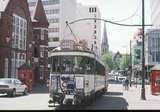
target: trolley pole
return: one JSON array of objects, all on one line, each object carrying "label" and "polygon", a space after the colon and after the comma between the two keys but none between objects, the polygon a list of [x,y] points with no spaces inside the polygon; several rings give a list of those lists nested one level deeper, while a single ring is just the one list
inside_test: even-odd
[{"label": "trolley pole", "polygon": [[142,0],[142,83],[141,94],[141,98],[142,100],[146,100],[145,93],[145,85],[144,81],[145,71],[145,62],[144,49],[145,49],[144,46],[144,41],[145,35],[144,34],[145,30],[144,32],[145,28],[145,16],[144,12],[145,14],[144,0]]}]

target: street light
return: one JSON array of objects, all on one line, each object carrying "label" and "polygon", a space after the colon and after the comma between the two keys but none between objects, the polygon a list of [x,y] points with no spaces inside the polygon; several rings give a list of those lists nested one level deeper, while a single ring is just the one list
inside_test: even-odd
[{"label": "street light", "polygon": [[131,80],[132,76],[132,41],[130,39],[130,80],[129,78],[130,82],[130,88],[131,86],[131,82],[132,84]]},{"label": "street light", "polygon": [[145,12],[144,4],[144,0],[142,0],[142,83],[141,94],[141,98],[142,100],[146,100],[145,93],[145,86],[144,81],[145,71],[144,73],[145,63],[144,50],[144,39],[145,35],[144,37],[145,22],[145,16],[144,12],[145,14],[144,10]]}]

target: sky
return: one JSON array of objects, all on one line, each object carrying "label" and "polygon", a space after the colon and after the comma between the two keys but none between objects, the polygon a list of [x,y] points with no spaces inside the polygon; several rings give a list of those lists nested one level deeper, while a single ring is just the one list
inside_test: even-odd
[{"label": "sky", "polygon": [[[141,12],[142,8],[142,0],[76,0],[80,3],[84,5],[97,5],[100,10],[101,14],[101,18],[104,19],[117,22],[117,23],[128,24],[142,24]],[[110,51],[124,53],[129,53],[130,51],[130,41],[133,37],[133,34],[138,30],[136,29],[140,27],[132,27],[120,26],[108,23],[106,23],[106,26],[108,38],[109,47]],[[151,24],[150,13],[150,0],[145,0],[145,24]],[[102,28],[103,28],[104,25],[104,22],[102,22]],[[149,28],[150,27],[145,27],[145,29]],[[103,33],[103,29],[102,30],[102,34]],[[121,21],[122,20],[124,21]]]}]

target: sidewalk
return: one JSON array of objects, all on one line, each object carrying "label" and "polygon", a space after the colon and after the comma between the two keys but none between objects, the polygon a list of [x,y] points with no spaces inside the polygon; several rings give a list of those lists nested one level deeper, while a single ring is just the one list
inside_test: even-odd
[{"label": "sidewalk", "polygon": [[156,110],[160,109],[160,95],[158,96],[151,95],[150,86],[151,85],[145,85],[145,90],[146,100],[141,100],[141,85],[137,85],[137,88],[133,86],[128,89],[130,90],[126,91],[125,91],[123,87],[120,85],[116,86],[118,85],[110,85],[109,91],[110,90],[115,91],[119,91],[123,93],[122,97],[128,102],[128,110]]}]

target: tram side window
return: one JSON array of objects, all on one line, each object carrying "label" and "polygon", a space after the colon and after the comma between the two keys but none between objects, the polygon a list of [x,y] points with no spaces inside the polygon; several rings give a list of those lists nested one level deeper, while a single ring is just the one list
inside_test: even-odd
[{"label": "tram side window", "polygon": [[95,70],[96,74],[101,75],[105,75],[105,70],[104,66],[103,66],[98,62],[96,60],[96,66]]},{"label": "tram side window", "polygon": [[86,73],[85,72],[85,67],[86,63],[85,65],[86,61],[86,58],[84,57],[78,57],[77,59],[78,65],[78,69],[75,70],[75,73],[82,74]]},{"label": "tram side window", "polygon": [[90,58],[87,58],[86,65],[86,70],[87,74],[94,74],[94,60]]},{"label": "tram side window", "polygon": [[57,67],[59,67],[58,62],[58,57],[52,57],[51,60],[52,58],[51,65],[52,65],[51,68],[51,73],[53,73],[58,72],[59,68]]}]

